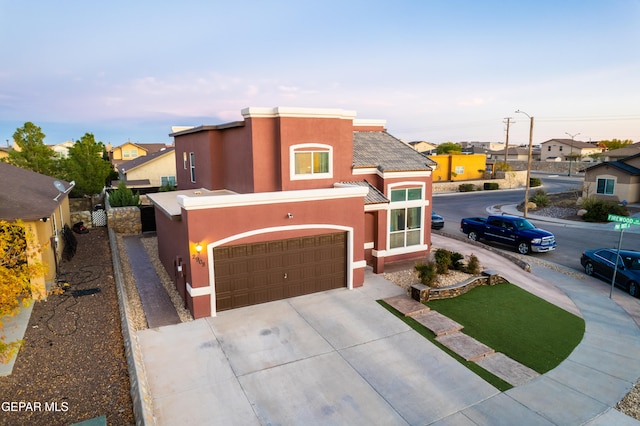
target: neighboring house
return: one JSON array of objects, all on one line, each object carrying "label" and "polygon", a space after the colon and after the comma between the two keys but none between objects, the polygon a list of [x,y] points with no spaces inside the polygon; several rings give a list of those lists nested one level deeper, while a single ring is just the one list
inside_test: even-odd
[{"label": "neighboring house", "polygon": [[17,167],[0,161],[0,179],[4,187],[0,193],[0,219],[9,222],[21,220],[34,236],[36,240],[44,249],[36,255],[39,260],[48,266],[46,274],[32,281],[35,299],[46,297],[46,284],[53,283],[57,274],[57,268],[64,246],[63,226],[67,223],[71,228],[68,194],[73,185],[35,172]]},{"label": "neighboring house", "polygon": [[587,168],[585,171],[583,197],[594,196],[597,198],[613,200],[619,202],[625,200],[629,203],[635,203],[640,202],[640,152],[634,155],[617,161],[599,163]]},{"label": "neighboring house", "polygon": [[435,144],[424,141],[415,141],[407,143],[417,151],[423,153],[429,153],[437,149],[437,145]]},{"label": "neighboring house", "polygon": [[433,182],[444,181],[458,181],[482,179],[487,166],[486,167],[487,156],[484,154],[444,154],[440,155],[432,155],[429,158],[438,164],[434,169],[433,176]]},{"label": "neighboring house", "polygon": [[640,142],[617,149],[603,152],[601,157],[603,161],[614,161],[623,159],[634,155],[640,153]]},{"label": "neighboring house", "polygon": [[[524,147],[509,147],[506,161],[528,161],[528,148]],[[505,150],[503,149],[499,151],[495,151],[491,153],[491,159],[497,161],[505,162]],[[532,161],[534,157],[533,150],[532,151]]]},{"label": "neighboring house", "polygon": [[[175,149],[172,147],[163,149],[154,153],[137,158],[133,160],[120,163],[115,168],[119,175],[119,180],[125,182],[129,188],[155,187],[160,187],[166,185],[176,186],[176,168]],[[117,187],[118,182],[113,182],[112,186]]]},{"label": "neighboring house", "polygon": [[470,141],[463,141],[458,143],[463,149],[468,148],[480,148],[489,151],[497,151],[504,150],[505,145],[504,142],[492,142]]},{"label": "neighboring house", "polygon": [[11,149],[12,148],[4,147],[0,147],[0,160],[4,159],[2,158],[6,158],[9,156],[9,152]]},{"label": "neighboring house", "polygon": [[602,153],[603,149],[592,143],[577,141],[570,139],[552,139],[541,143],[540,154],[540,161],[554,161],[559,158],[559,161],[568,161],[572,156],[574,159],[588,157],[589,155]]},{"label": "neighboring house", "polygon": [[159,143],[133,143],[129,141],[115,148],[108,144],[106,148],[109,159],[114,166],[116,166],[125,161],[130,161],[143,156],[149,155],[167,148],[169,147],[165,144]]},{"label": "neighboring house", "polygon": [[357,120],[355,112],[336,109],[280,108],[247,108],[242,111],[243,121],[191,128],[174,133],[178,191],[147,194],[155,206],[159,257],[194,317],[214,316],[218,311],[337,288],[362,287],[367,264],[377,273],[382,273],[387,262],[426,256],[431,247],[431,160],[384,130],[384,120]]},{"label": "neighboring house", "polygon": [[73,141],[65,141],[65,142],[58,144],[48,146],[56,153],[56,157],[58,158],[65,159],[69,157],[69,148],[71,148],[75,145]]}]

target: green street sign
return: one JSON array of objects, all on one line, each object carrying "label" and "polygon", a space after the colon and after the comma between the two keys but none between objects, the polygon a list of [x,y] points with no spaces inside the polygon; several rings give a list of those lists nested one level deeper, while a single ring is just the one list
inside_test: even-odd
[{"label": "green street sign", "polygon": [[627,223],[616,223],[614,227],[615,230],[622,230],[627,229],[631,227],[631,224]]},{"label": "green street sign", "polygon": [[611,214],[608,215],[608,220],[610,221],[640,226],[640,218],[636,218]]}]

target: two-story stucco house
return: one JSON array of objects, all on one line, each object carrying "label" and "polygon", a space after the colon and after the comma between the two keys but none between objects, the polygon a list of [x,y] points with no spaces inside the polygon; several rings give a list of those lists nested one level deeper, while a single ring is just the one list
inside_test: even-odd
[{"label": "two-story stucco house", "polygon": [[[139,157],[130,161],[120,162],[115,168],[119,176],[119,181],[124,181],[129,188],[160,187],[165,185],[176,186],[176,170],[175,149],[171,147],[162,149],[153,153]],[[117,183],[112,182],[113,187],[117,187]]]},{"label": "two-story stucco house", "polygon": [[572,158],[575,160],[594,154],[598,154],[602,152],[603,148],[597,146],[597,144],[573,140],[571,139],[552,139],[541,143],[540,160],[543,161],[553,161],[557,159],[561,161],[568,161]]},{"label": "two-story stucco house", "polygon": [[431,186],[432,161],[385,131],[385,121],[356,119],[356,112],[337,109],[279,108],[252,108],[242,110],[243,120],[224,124],[189,128],[174,133],[178,191],[148,194],[155,206],[159,257],[195,318],[213,315],[218,311],[337,288],[362,287],[367,265],[376,273],[382,273],[387,262],[424,256],[430,248]]}]

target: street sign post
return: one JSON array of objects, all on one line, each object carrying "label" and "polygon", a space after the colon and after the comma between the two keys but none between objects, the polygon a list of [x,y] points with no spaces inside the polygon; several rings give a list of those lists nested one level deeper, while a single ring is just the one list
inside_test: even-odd
[{"label": "street sign post", "polygon": [[618,267],[618,261],[620,258],[620,253],[621,245],[623,234],[625,229],[629,229],[632,225],[636,225],[640,226],[640,218],[636,218],[611,214],[608,214],[608,221],[616,222],[614,226],[614,230],[620,230],[620,234],[616,258],[612,280],[611,282],[610,297],[611,299],[616,278]]}]

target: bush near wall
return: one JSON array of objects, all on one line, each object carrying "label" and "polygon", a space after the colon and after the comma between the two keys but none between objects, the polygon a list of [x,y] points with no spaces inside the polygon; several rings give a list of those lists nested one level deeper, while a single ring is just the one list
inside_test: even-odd
[{"label": "bush near wall", "polygon": [[475,187],[476,188],[474,184],[467,183],[465,184],[460,184],[458,188],[459,190],[459,192],[468,192],[475,191]]},{"label": "bush near wall", "polygon": [[496,182],[485,182],[484,185],[484,190],[498,190],[499,188],[499,184]]},{"label": "bush near wall", "polygon": [[542,182],[540,178],[530,178],[530,187],[537,187],[542,185]]}]

